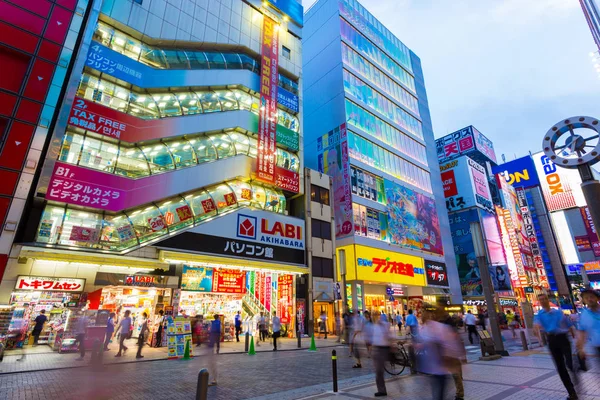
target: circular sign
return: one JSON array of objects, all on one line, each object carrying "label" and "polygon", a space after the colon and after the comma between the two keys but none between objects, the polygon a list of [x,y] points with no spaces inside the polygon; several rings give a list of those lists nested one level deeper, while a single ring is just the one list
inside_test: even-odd
[{"label": "circular sign", "polygon": [[594,164],[600,160],[600,122],[595,118],[583,116],[577,116],[560,121],[556,124],[548,131],[544,137],[542,146],[545,154],[554,164],[567,168],[575,168],[580,165],[587,164]]}]

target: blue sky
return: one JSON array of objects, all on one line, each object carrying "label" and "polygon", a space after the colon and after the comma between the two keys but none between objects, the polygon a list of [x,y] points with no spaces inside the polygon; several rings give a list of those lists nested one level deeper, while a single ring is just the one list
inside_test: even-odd
[{"label": "blue sky", "polygon": [[[600,118],[600,81],[588,54],[596,49],[577,0],[360,0],[365,7],[421,58],[424,70],[435,136],[439,137],[471,124],[491,139],[494,143],[498,160],[505,153],[507,161],[541,149],[542,137],[553,124],[564,118],[576,115],[587,115]],[[315,0],[303,0],[306,10]]]}]

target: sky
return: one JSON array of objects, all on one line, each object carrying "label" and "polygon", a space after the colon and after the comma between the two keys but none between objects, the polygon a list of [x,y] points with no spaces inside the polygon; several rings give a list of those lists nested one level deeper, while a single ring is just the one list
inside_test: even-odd
[{"label": "sky", "polygon": [[[578,0],[360,0],[362,4],[406,45],[421,58],[435,136],[437,138],[471,124],[493,141],[499,163],[504,153],[506,161],[540,151],[543,135],[557,122],[570,116],[585,115],[600,118],[600,81],[588,54],[596,49]],[[306,11],[316,0],[302,0]]]}]

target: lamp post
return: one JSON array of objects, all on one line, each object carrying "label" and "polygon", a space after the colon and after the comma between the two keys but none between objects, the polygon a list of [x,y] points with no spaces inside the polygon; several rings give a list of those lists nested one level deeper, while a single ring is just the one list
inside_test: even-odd
[{"label": "lamp post", "polygon": [[495,305],[487,259],[485,246],[480,221],[470,222],[470,227],[474,249],[478,264],[484,295],[487,305],[488,315],[492,333],[492,337],[495,347],[497,353],[504,356],[508,356],[509,354],[504,348],[502,337],[498,321]]}]

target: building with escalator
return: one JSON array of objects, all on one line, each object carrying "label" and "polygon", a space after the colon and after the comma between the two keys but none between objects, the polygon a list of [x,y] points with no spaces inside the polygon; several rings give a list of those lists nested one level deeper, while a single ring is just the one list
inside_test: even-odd
[{"label": "building with escalator", "polygon": [[224,340],[232,339],[234,315],[240,310],[250,330],[259,314],[278,314],[285,328],[294,327],[296,311],[295,296],[297,278],[306,273],[304,220],[289,215],[291,200],[304,194],[303,178],[301,68],[302,6],[295,1],[216,0],[211,2],[192,0],[173,4],[158,0],[90,0],[73,57],[72,72],[65,77],[62,95],[40,155],[39,169],[31,181],[31,192],[23,202],[24,210],[0,285],[0,301],[13,315],[10,329],[27,335],[27,322],[44,308],[50,312],[56,331],[69,324],[67,320],[85,306],[89,313],[130,309],[136,316],[147,311],[152,321],[161,309],[168,315],[206,316],[220,314],[225,322]]}]

